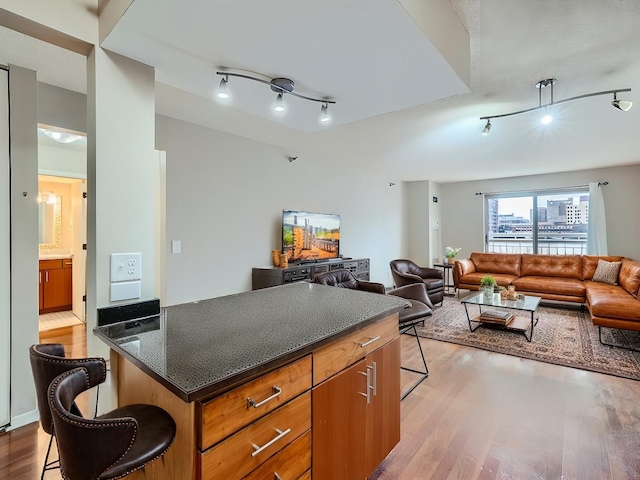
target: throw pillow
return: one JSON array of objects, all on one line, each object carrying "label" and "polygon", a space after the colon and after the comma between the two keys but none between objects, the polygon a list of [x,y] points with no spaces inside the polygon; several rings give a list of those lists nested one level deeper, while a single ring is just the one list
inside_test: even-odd
[{"label": "throw pillow", "polygon": [[606,283],[614,285],[617,285],[618,276],[621,265],[621,262],[607,262],[599,258],[596,270],[593,276],[592,280],[596,282]]}]

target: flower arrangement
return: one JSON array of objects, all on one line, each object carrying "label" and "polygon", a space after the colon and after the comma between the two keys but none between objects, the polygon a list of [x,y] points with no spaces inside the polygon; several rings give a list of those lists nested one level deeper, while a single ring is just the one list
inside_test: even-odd
[{"label": "flower arrangement", "polygon": [[455,248],[447,246],[445,249],[445,257],[448,258],[455,258],[457,254],[461,249],[462,248]]}]

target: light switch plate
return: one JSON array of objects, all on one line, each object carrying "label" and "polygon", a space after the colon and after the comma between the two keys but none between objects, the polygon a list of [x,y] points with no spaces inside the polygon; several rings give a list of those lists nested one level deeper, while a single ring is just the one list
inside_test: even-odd
[{"label": "light switch plate", "polygon": [[112,283],[110,290],[110,301],[116,301],[134,299],[140,298],[141,294],[141,281],[133,281],[129,282]]},{"label": "light switch plate", "polygon": [[137,280],[141,280],[141,253],[120,253],[118,254],[111,254],[111,282],[117,282]]},{"label": "light switch plate", "polygon": [[171,252],[175,254],[177,254],[181,253],[181,241],[179,240],[175,240],[171,241]]}]

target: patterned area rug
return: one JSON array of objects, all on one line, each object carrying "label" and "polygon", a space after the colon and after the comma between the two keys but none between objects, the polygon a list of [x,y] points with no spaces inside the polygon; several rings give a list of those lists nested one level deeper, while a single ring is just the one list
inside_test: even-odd
[{"label": "patterned area rug", "polygon": [[[573,308],[564,308],[541,304],[536,313],[539,319],[534,329],[533,341],[529,343],[521,333],[508,332],[482,326],[471,333],[464,307],[455,297],[445,297],[443,307],[436,307],[433,316],[425,321],[425,326],[417,328],[419,336],[545,362],[633,379],[640,380],[640,353],[601,345],[598,339],[598,328],[592,324],[587,310],[583,311]],[[640,350],[640,333],[604,328],[602,341],[630,346]],[[470,314],[477,314],[478,306],[468,305]],[[518,314],[529,316],[527,311]]]}]

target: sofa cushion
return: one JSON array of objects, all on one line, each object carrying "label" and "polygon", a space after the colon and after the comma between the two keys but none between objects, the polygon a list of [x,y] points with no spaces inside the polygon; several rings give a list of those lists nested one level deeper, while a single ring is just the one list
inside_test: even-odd
[{"label": "sofa cushion", "polygon": [[590,281],[585,281],[587,302],[591,316],[640,321],[640,301],[631,295],[624,289],[620,286],[616,286],[608,284]]},{"label": "sofa cushion", "polygon": [[[482,278],[488,274],[484,272],[475,272],[462,276],[459,280],[459,284],[464,285],[470,285],[479,286]],[[492,273],[492,275],[496,281],[498,285],[506,287],[519,277],[505,274]]]},{"label": "sofa cushion", "polygon": [[582,278],[582,256],[578,255],[551,255],[529,254],[522,254],[521,277],[531,276],[571,278],[581,280]]},{"label": "sofa cushion", "polygon": [[474,264],[477,272],[482,272],[485,274],[505,274],[515,276],[517,277],[521,275],[521,255],[519,254],[482,253],[474,252],[470,255],[470,259]]},{"label": "sofa cushion", "polygon": [[512,282],[517,291],[521,291],[535,293],[535,292],[559,295],[564,295],[584,298],[585,294],[585,288],[582,281],[574,278],[548,277],[542,276],[527,276],[516,279]]},{"label": "sofa cushion", "polygon": [[583,255],[582,258],[583,267],[583,271],[582,280],[591,280],[595,271],[597,267],[598,261],[601,259],[608,262],[619,262],[625,257],[619,256],[607,256],[587,255]]},{"label": "sofa cushion", "polygon": [[640,262],[624,258],[622,261],[619,276],[618,283],[630,294],[637,298],[640,285]]}]

